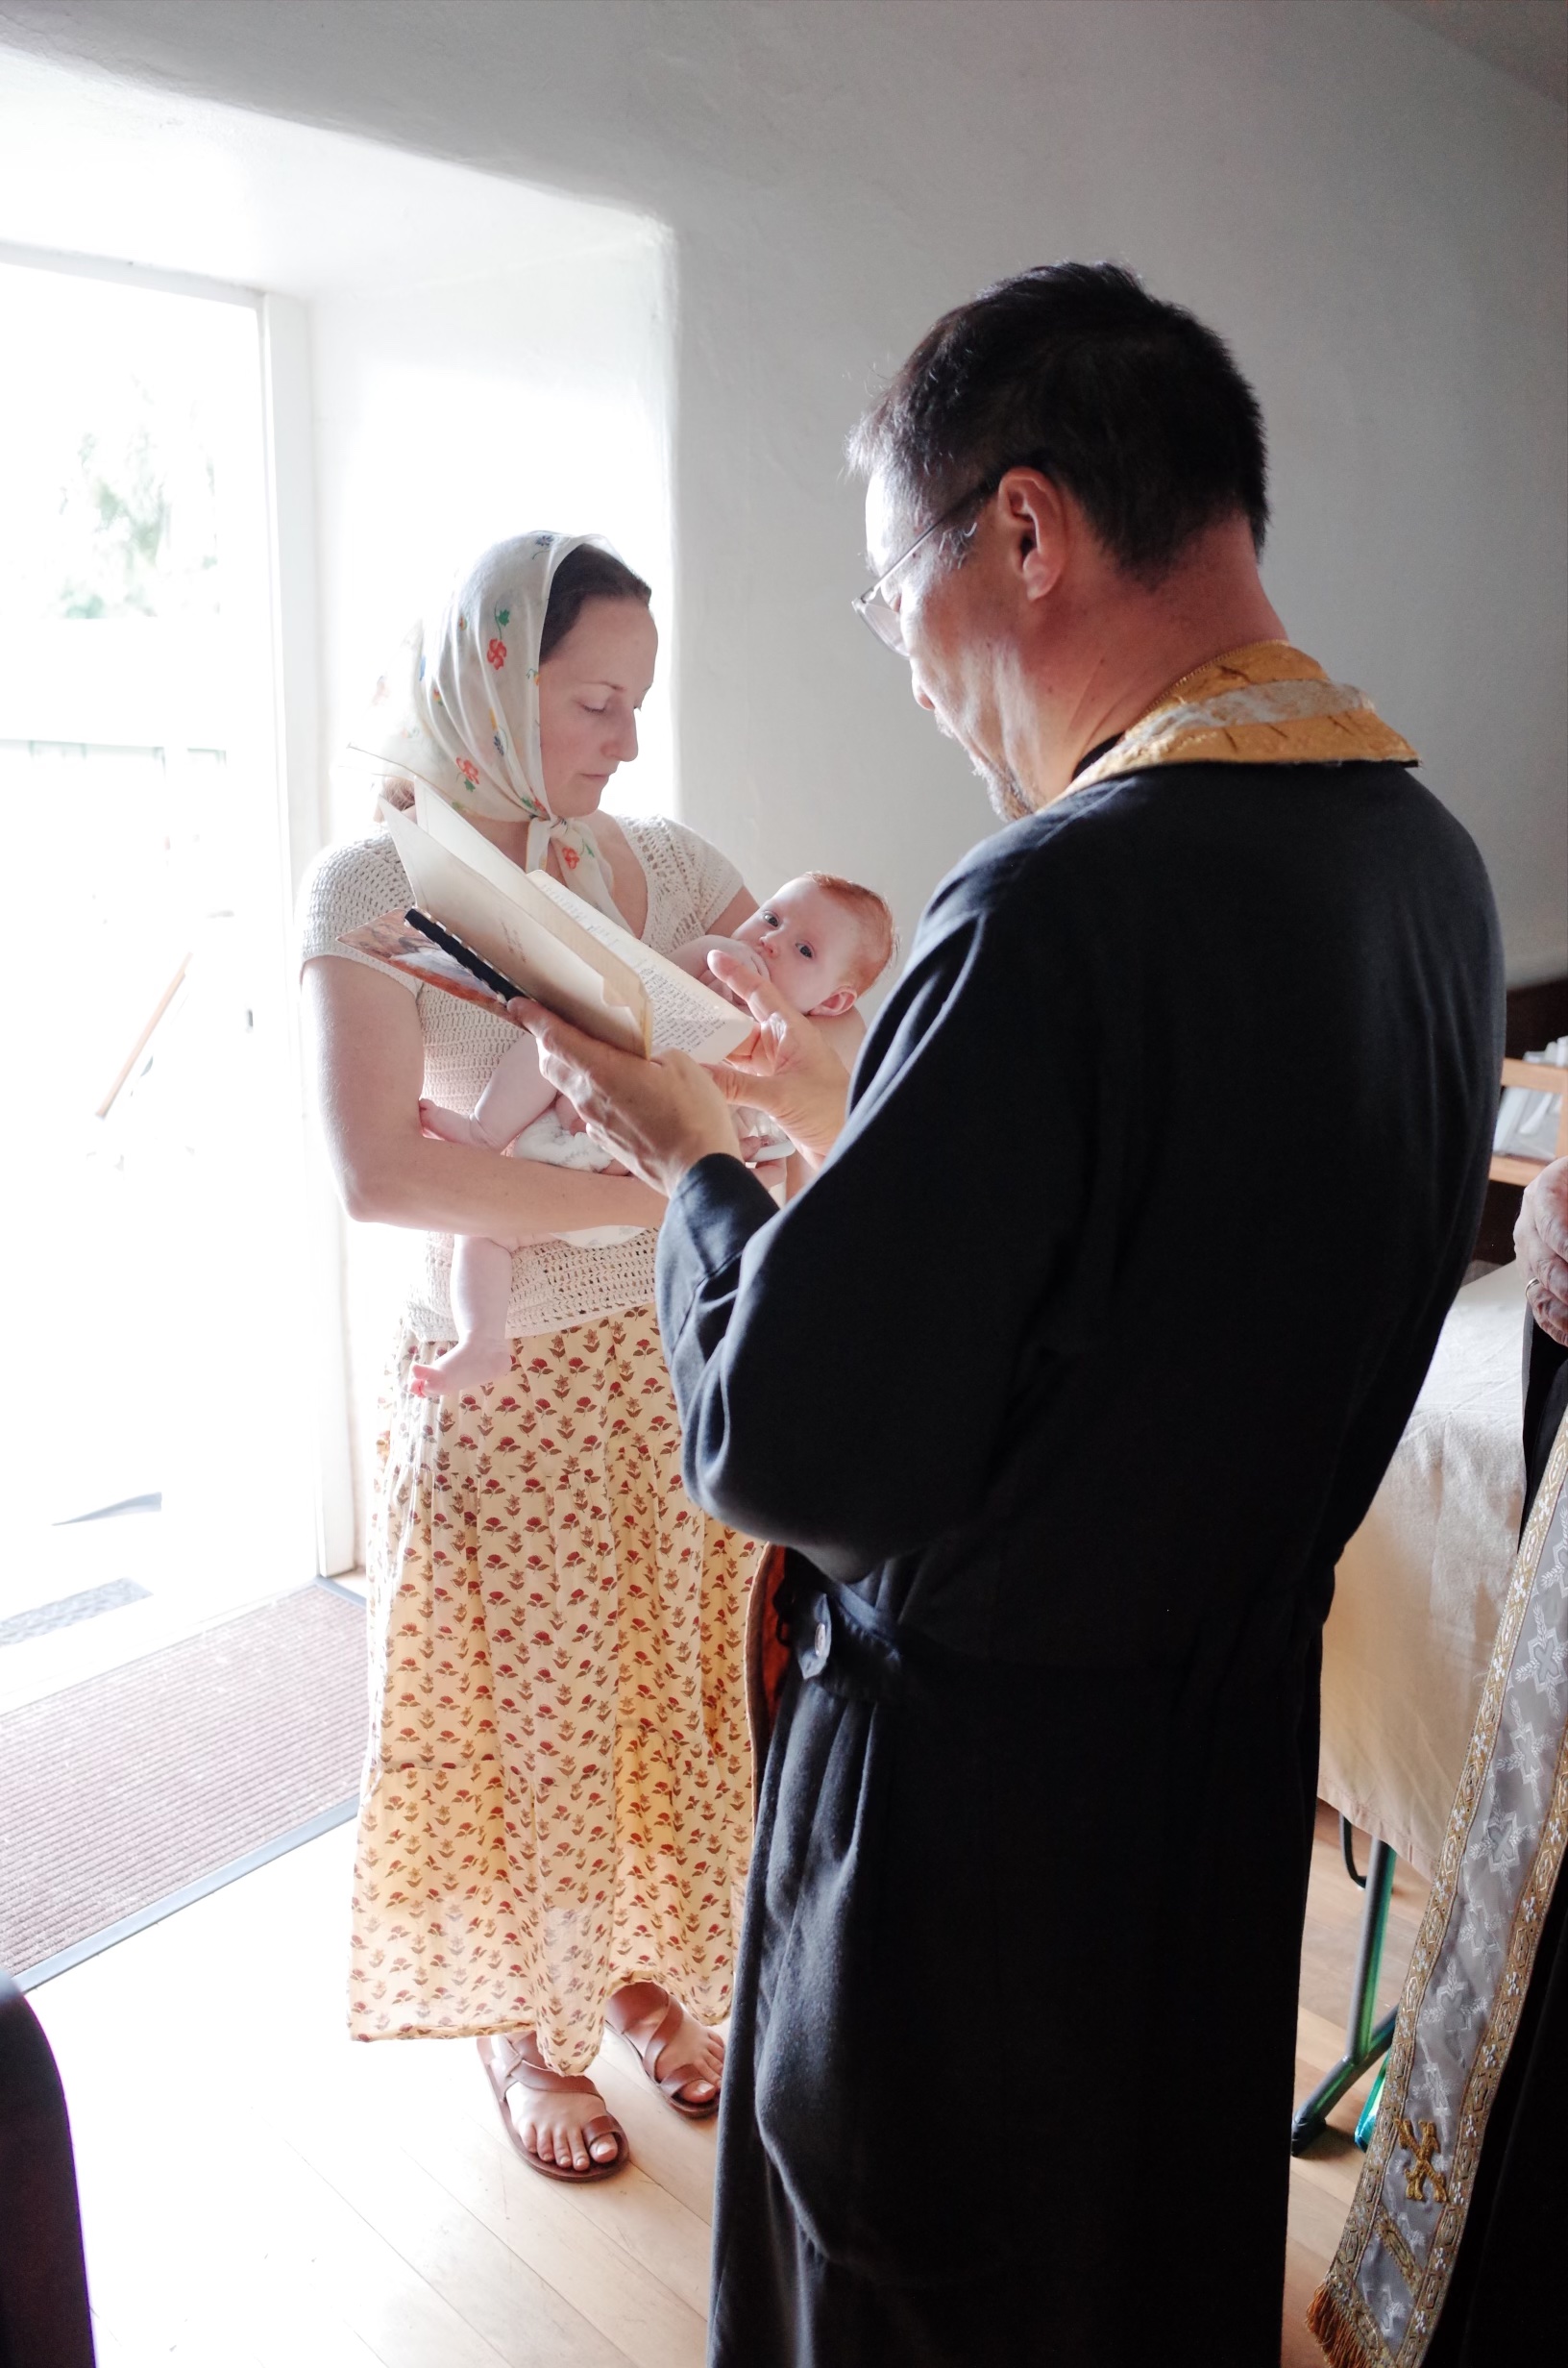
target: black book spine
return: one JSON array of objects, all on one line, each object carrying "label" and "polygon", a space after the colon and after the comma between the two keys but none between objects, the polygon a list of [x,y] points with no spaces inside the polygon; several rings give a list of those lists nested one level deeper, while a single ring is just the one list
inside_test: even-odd
[{"label": "black book spine", "polygon": [[503,999],[535,999],[458,937],[417,907],[409,907],[404,917],[408,925],[439,947],[479,981]]}]

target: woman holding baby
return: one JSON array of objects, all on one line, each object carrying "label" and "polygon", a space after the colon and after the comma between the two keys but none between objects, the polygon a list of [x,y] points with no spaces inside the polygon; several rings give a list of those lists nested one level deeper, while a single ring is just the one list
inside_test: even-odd
[{"label": "woman holding baby", "polygon": [[[660,1197],[631,1176],[583,1166],[580,1137],[506,1158],[481,1139],[436,1140],[419,1115],[474,1111],[519,1033],[505,1021],[341,945],[342,933],[412,900],[389,836],[380,832],[324,854],[306,887],[301,952],[328,1151],[351,1217],[408,1228],[416,1251],[388,1381],[368,1549],[377,1719],[368,1755],[355,1866],[350,2020],[355,2036],[476,2035],[511,2141],[532,2167],[568,2180],[603,2177],[627,2158],[626,2138],[586,2076],[607,2023],[628,2039],[670,2105],[690,2116],[716,2109],[723,2048],[709,2025],[726,2012],[751,1819],[741,1645],[749,1542],[693,1505],[681,1486],[679,1430],[651,1303]],[[599,808],[607,781],[637,751],[637,712],[653,678],[657,642],[647,585],[597,540],[539,533],[494,546],[407,645],[397,678],[379,687],[370,756],[393,802],[418,778],[520,864],[548,871],[668,956],[741,930],[756,958],[839,953],[829,994],[865,931],[821,947],[757,904],[724,856],[673,820],[612,818]],[[509,1369],[492,1381],[451,1368],[453,1236],[505,1246],[500,1269]]]}]

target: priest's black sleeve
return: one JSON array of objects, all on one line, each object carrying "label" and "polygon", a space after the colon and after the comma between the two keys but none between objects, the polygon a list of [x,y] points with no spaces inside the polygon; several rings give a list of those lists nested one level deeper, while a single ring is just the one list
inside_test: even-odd
[{"label": "priest's black sleeve", "polygon": [[1025,1357],[1034,1366],[1073,1324],[1064,1246],[1080,1235],[1094,1114],[1095,966],[1047,841],[1020,865],[980,851],[939,893],[923,919],[906,972],[861,1054],[846,1130],[814,1183],[781,1214],[738,1162],[715,1156],[697,1165],[677,1189],[661,1233],[658,1265],[660,1324],[683,1422],[685,1483],[698,1502],[750,1533],[802,1548],[829,1576],[849,1577],[937,1537],[973,1514],[997,1459]]},{"label": "priest's black sleeve", "polygon": [[1524,1445],[1528,1471],[1520,1531],[1526,1524],[1562,1419],[1568,1409],[1568,1348],[1553,1341],[1531,1318],[1526,1320]]}]

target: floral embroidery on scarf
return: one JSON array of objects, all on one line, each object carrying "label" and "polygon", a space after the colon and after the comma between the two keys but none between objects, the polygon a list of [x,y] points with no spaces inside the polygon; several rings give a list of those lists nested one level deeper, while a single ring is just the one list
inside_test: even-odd
[{"label": "floral embroidery on scarf", "polygon": [[481,554],[437,612],[415,626],[404,641],[407,663],[401,722],[391,723],[386,708],[399,704],[391,682],[358,752],[374,757],[393,756],[398,769],[470,813],[508,822],[526,816],[529,826],[520,859],[527,870],[548,861],[551,848],[576,892],[618,920],[612,878],[595,840],[592,817],[557,818],[544,787],[539,721],[540,649],[554,569],[563,556],[592,537],[558,536],[543,530],[492,546]]}]

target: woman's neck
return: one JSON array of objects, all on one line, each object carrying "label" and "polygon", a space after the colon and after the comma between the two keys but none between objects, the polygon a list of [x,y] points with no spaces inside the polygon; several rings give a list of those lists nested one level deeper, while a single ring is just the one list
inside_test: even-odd
[{"label": "woman's neck", "polygon": [[[611,888],[624,920],[634,935],[641,935],[648,908],[648,892],[641,864],[614,818],[597,808],[587,815],[572,818],[589,830],[609,872]],[[526,870],[529,819],[520,816],[516,822],[471,816],[475,827],[505,856]],[[546,870],[561,884],[570,886],[552,845],[547,850]]]},{"label": "woman's neck", "polygon": [[530,824],[528,818],[521,816],[515,821],[470,816],[473,826],[502,852],[520,866],[526,865],[527,840]]}]

